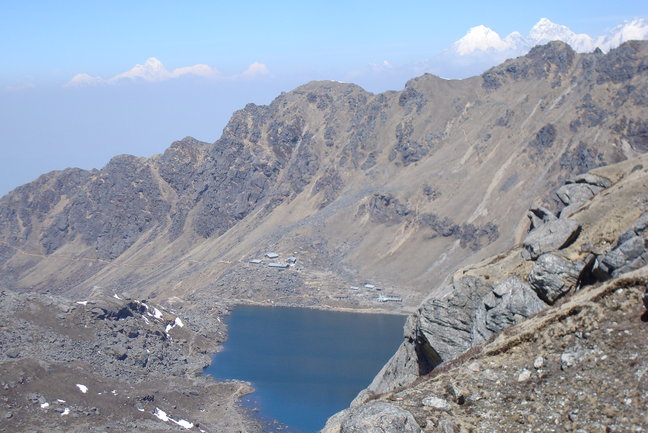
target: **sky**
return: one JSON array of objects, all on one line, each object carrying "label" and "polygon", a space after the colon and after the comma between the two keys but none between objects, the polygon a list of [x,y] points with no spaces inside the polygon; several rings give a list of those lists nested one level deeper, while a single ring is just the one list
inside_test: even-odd
[{"label": "sky", "polygon": [[483,2],[451,1],[330,1],[292,2],[245,1],[231,2],[199,1],[19,1],[0,0],[0,195],[49,171],[68,167],[101,168],[113,156],[124,152],[144,157],[162,152],[174,141],[189,135],[208,142],[216,141],[232,112],[248,103],[267,104],[282,91],[288,91],[311,80],[327,79],[353,82],[372,92],[402,89],[407,80],[428,71],[446,78],[462,78],[479,73],[502,60],[489,50],[477,58],[458,57],[451,47],[474,26],[485,25],[503,37],[517,30],[524,35],[543,17],[595,38],[630,20],[648,17],[648,4],[635,0],[601,1]]}]

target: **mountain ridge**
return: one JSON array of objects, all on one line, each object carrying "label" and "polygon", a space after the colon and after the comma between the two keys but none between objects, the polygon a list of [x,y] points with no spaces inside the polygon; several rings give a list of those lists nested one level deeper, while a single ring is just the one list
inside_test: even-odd
[{"label": "mountain ridge", "polygon": [[[521,217],[536,197],[545,195],[566,175],[644,152],[645,55],[646,42],[629,42],[607,54],[577,54],[564,43],[553,42],[468,80],[446,80],[427,74],[410,80],[402,91],[372,94],[351,83],[311,82],[279,96],[267,107],[250,104],[233,114],[220,139],[211,145],[190,138],[173,143],[163,154],[148,158],[116,156],[101,170],[86,171],[75,169],[47,174],[0,199],[0,264],[5,286],[83,292],[94,286],[135,287],[144,293],[168,296],[216,289],[229,299],[245,299],[250,292],[236,284],[243,271],[251,279],[253,298],[260,301],[280,295],[289,303],[348,305],[382,307],[369,290],[352,302],[337,299],[349,295],[349,287],[372,281],[404,298],[404,307],[414,307],[426,291],[440,283],[438,266],[454,268],[471,257],[483,258],[520,240],[524,229]],[[278,275],[252,267],[246,261],[274,248],[290,254],[302,248],[301,267]],[[547,165],[525,175],[516,168],[540,157]],[[493,207],[495,197],[503,203],[522,194],[505,214]],[[323,288],[323,297],[303,287]],[[613,104],[605,99],[611,90],[616,95]],[[457,193],[465,197],[461,203],[452,199]]]}]

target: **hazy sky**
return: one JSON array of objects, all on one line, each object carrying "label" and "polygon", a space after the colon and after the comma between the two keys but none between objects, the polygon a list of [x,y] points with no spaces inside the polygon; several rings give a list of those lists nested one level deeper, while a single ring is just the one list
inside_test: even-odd
[{"label": "hazy sky", "polygon": [[[474,26],[484,24],[504,36],[516,30],[524,34],[543,16],[578,33],[599,36],[626,20],[648,17],[648,4],[640,1],[543,1],[539,2],[393,1],[258,2],[172,1],[0,1],[0,195],[50,170],[76,166],[88,169],[102,167],[114,154],[129,153],[144,157],[163,151],[171,142],[189,135],[209,142],[216,140],[233,110],[243,107],[248,102],[268,104],[277,94],[314,79],[353,81],[374,92],[402,88],[406,80],[425,70],[452,78],[481,72],[476,65],[459,70],[435,59]],[[153,57],[164,65],[154,70],[132,68]]]}]

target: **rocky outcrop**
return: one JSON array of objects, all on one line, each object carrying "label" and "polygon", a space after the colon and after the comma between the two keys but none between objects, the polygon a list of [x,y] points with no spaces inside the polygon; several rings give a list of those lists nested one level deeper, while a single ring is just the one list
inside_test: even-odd
[{"label": "rocky outcrop", "polygon": [[[448,293],[440,297],[432,297],[422,304],[415,315],[408,320],[403,344],[366,390],[354,400],[354,405],[359,405],[373,395],[390,391],[410,383],[418,376],[427,374],[440,364],[454,359],[474,347],[485,342],[507,328],[540,312],[580,286],[595,280],[587,280],[586,275],[591,277],[592,267],[596,261],[595,255],[590,254],[586,260],[571,260],[561,255],[561,250],[573,244],[581,230],[581,224],[576,220],[557,216],[545,207],[535,207],[528,212],[531,225],[530,230],[519,250],[512,250],[511,255],[519,254],[527,261],[532,261],[530,272],[524,275],[511,275],[498,282],[493,282],[477,275],[457,276],[436,293]],[[633,229],[623,234],[618,246],[606,255],[608,262],[602,256],[599,261],[599,272],[612,272],[605,263],[614,261],[616,256],[622,256],[623,263],[627,264],[635,260],[640,264],[644,239],[639,237],[646,233],[646,217],[642,216]],[[557,190],[562,194],[571,186],[584,186],[591,194],[573,196],[573,200],[566,200],[565,205],[582,205],[604,189],[613,185],[609,179],[589,173],[571,178]]]},{"label": "rocky outcrop", "polygon": [[[635,409],[612,402],[616,396],[616,371],[621,368],[626,376],[645,367],[613,367],[603,374],[588,373],[595,363],[607,364],[606,359],[611,358],[619,365],[626,365],[625,355],[635,359],[646,347],[635,334],[638,329],[618,331],[625,343],[610,343],[609,333],[615,332],[620,323],[636,328],[648,315],[643,308],[636,308],[642,301],[648,307],[648,293],[645,289],[648,248],[648,212],[644,195],[648,174],[642,165],[630,161],[599,172],[612,174],[615,180],[590,173],[569,179],[565,185],[584,185],[594,193],[565,204],[579,204],[571,217],[583,230],[572,245],[564,247],[558,242],[536,257],[520,254],[526,245],[470,268],[458,271],[446,286],[451,294],[429,298],[407,322],[404,343],[367,389],[359,394],[352,406],[358,411],[369,401],[391,402],[411,412],[425,431],[469,431],[478,425],[491,432],[494,425],[489,420],[502,410],[500,404],[490,404],[489,399],[498,400],[501,394],[514,395],[529,385],[544,387],[547,380],[554,383],[543,391],[560,401],[567,392],[582,393],[582,376],[596,376],[596,382],[610,388],[599,393],[615,411],[627,414]],[[567,218],[557,216],[546,208],[538,207],[529,211],[532,233]],[[574,409],[569,420],[599,420],[598,411],[582,410],[583,418]],[[527,412],[524,405],[538,399],[539,394],[523,403],[508,407],[507,412],[536,413],[539,408]],[[514,348],[531,344],[538,350],[549,349],[532,358],[526,350]],[[519,431],[519,423],[514,426],[503,420],[504,431]],[[617,232],[618,239],[610,245],[608,235]],[[481,382],[476,388],[468,377],[478,377]],[[559,371],[559,381],[545,371]],[[509,366],[509,359],[519,359],[514,369]],[[483,413],[473,414],[473,407],[482,407]],[[627,355],[609,354],[618,348]],[[535,417],[520,423],[534,425]],[[456,414],[472,414],[460,421]],[[567,375],[571,381],[568,387],[562,383]],[[498,275],[500,282],[492,282],[492,275]],[[501,355],[502,365],[492,362]],[[481,352],[487,357],[479,361]]]},{"label": "rocky outcrop", "polygon": [[381,402],[397,406],[412,414],[423,432],[465,432],[474,431],[511,433],[557,429],[572,429],[576,431],[644,431],[647,424],[644,408],[648,402],[645,377],[648,366],[645,324],[640,317],[645,310],[641,300],[648,277],[648,269],[643,269],[595,287],[588,287],[561,303],[518,325],[452,363],[404,388],[378,396],[370,404]]},{"label": "rocky outcrop", "polygon": [[480,277],[465,277],[451,283],[452,287],[448,289],[449,296],[439,299],[432,299],[424,303],[417,314],[417,330],[423,335],[439,358],[443,361],[452,359],[462,353],[473,345],[473,327],[478,326],[475,322],[476,312],[483,303],[484,298],[492,292],[492,287],[484,282]]},{"label": "rocky outcrop", "polygon": [[605,279],[640,268],[648,263],[648,212],[645,212],[639,219],[633,227],[622,234],[617,241],[615,247],[607,253],[597,258],[593,271],[599,278]]},{"label": "rocky outcrop", "polygon": [[522,253],[524,258],[528,260],[536,259],[543,254],[549,252],[564,248],[573,243],[578,236],[581,228],[580,224],[576,221],[565,218],[562,218],[547,222],[532,230],[524,240]]},{"label": "rocky outcrop", "polygon": [[[88,362],[101,371],[104,377],[126,378],[135,383],[155,375],[183,376],[198,373],[211,361],[206,349],[214,350],[216,346],[184,326],[182,319],[161,306],[145,301],[136,300],[95,290],[93,294],[85,300],[74,302],[54,296],[38,298],[9,291],[0,291],[1,311],[8,327],[0,335],[0,342],[3,346],[17,351],[15,358],[31,358],[60,363],[80,361]],[[32,334],[40,334],[49,344],[26,344]],[[210,324],[215,329],[223,326],[213,318]],[[5,361],[7,356],[0,353],[0,361]],[[189,341],[194,348],[189,348]],[[200,329],[205,333],[210,331]]]},{"label": "rocky outcrop", "polygon": [[539,299],[529,285],[515,277],[510,277],[497,285],[482,299],[482,303],[475,313],[474,325],[471,334],[471,347],[486,341],[492,336],[546,308],[544,301]]},{"label": "rocky outcrop", "polygon": [[601,191],[611,185],[611,181],[601,176],[594,175],[590,173],[584,173],[567,180],[566,184],[557,190],[556,194],[565,207],[561,210],[560,217],[568,217],[581,206]]},{"label": "rocky outcrop", "polygon": [[412,415],[407,411],[399,407],[388,403],[380,402],[371,403],[355,408],[348,409],[339,413],[330,419],[321,431],[323,433],[419,433],[420,427]]}]

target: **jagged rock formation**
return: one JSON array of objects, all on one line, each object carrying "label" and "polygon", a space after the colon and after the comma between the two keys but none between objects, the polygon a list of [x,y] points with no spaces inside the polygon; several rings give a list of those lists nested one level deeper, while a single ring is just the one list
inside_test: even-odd
[{"label": "jagged rock formation", "polygon": [[[353,406],[359,411],[367,401],[377,398],[386,401],[397,401],[399,406],[407,408],[415,407],[417,422],[428,431],[445,431],[443,425],[449,422],[450,431],[468,427],[440,414],[457,407],[443,398],[463,406],[472,397],[471,405],[483,406],[465,391],[436,391],[432,398],[440,400],[421,400],[420,393],[411,390],[423,388],[427,376],[436,377],[438,371],[453,383],[473,388],[473,384],[464,382],[463,375],[481,376],[476,369],[466,373],[445,373],[457,358],[463,363],[478,352],[498,353],[511,351],[511,347],[524,344],[531,339],[512,337],[516,331],[507,330],[513,325],[535,341],[544,338],[551,339],[549,330],[537,331],[532,327],[539,321],[545,326],[552,321],[537,319],[546,316],[580,314],[578,320],[584,328],[574,328],[573,332],[601,332],[600,322],[619,324],[607,313],[593,317],[579,311],[611,294],[618,287],[642,288],[632,293],[632,311],[636,310],[646,285],[646,257],[648,251],[648,172],[645,168],[646,156],[603,168],[567,181],[566,185],[597,185],[596,193],[583,200],[563,202],[567,206],[579,205],[569,211],[570,218],[583,230],[566,245],[562,242],[553,242],[553,247],[536,257],[528,254],[527,241],[521,247],[472,267],[458,271],[449,283],[448,295],[429,298],[407,322],[404,343],[367,389],[354,400]],[[552,344],[561,348],[558,366],[563,370],[581,363],[604,344],[601,334],[595,339],[589,339],[586,346],[566,348],[567,341],[555,340]],[[558,217],[547,210],[535,208],[529,214],[533,226],[526,240],[544,227],[565,219],[560,212]],[[602,281],[619,277],[634,270],[643,270],[643,279],[618,282],[599,288]],[[542,365],[542,353],[538,365],[520,369],[519,375],[506,381],[527,382]],[[343,414],[328,423],[326,433],[345,432]],[[484,428],[494,418],[488,414],[481,423],[477,414],[470,428]],[[551,395],[568,395],[570,390],[582,387],[569,382]],[[634,357],[644,357],[648,352],[645,341],[632,349],[640,351]],[[430,415],[425,406],[437,409],[433,421],[421,421]],[[614,378],[602,372],[596,380],[607,383]],[[586,417],[579,417],[582,422],[596,417],[596,412],[588,409]],[[524,412],[523,408],[507,406],[510,413]],[[530,418],[518,420],[523,425],[534,425]],[[537,430],[518,426],[497,431],[513,431],[517,428]],[[491,349],[501,339],[510,343],[499,343],[500,349]],[[557,189],[559,197],[566,191],[563,186]],[[615,316],[625,316],[626,312],[615,310]],[[506,337],[495,337],[506,328]],[[615,355],[615,362],[622,362],[623,357]],[[634,423],[642,422],[640,417],[633,416]],[[566,298],[580,288],[577,296]],[[628,414],[615,403],[616,410]],[[637,388],[628,383],[630,392]],[[577,313],[564,313],[571,308]],[[618,350],[631,350],[619,345]],[[635,374],[644,374],[640,367]],[[491,395],[492,390],[481,389]]]},{"label": "jagged rock formation", "polygon": [[[487,344],[480,346],[443,368],[407,387],[378,396],[371,402],[340,413],[328,422],[322,433],[347,433],[354,414],[363,412],[365,407],[385,408],[385,415],[394,413],[398,407],[400,419],[414,417],[420,431],[435,433],[481,431],[506,432],[535,431],[539,432],[562,431],[602,432],[607,431],[643,432],[648,426],[648,420],[644,408],[648,404],[646,380],[648,353],[645,337],[647,311],[641,301],[648,279],[648,270],[644,268],[597,287],[578,292],[566,302],[509,329]],[[380,422],[365,425],[365,433],[383,432]],[[374,412],[372,419],[381,420],[381,414]]]},{"label": "jagged rock formation", "polygon": [[[411,383],[440,364],[454,359],[471,348],[484,342],[508,327],[525,319],[555,303],[564,296],[580,287],[645,266],[648,243],[646,224],[648,220],[648,199],[643,188],[648,186],[648,175],[643,166],[644,158],[605,168],[604,172],[619,180],[615,185],[608,177],[591,173],[567,181],[566,185],[574,185],[577,179],[606,184],[611,191],[604,197],[600,197],[603,187],[598,190],[599,195],[578,203],[579,207],[570,212],[572,219],[557,217],[546,210],[535,209],[529,212],[533,227],[519,249],[514,250],[475,269],[458,271],[448,284],[449,288],[436,292],[448,294],[443,296],[433,295],[424,302],[405,328],[405,339],[398,351],[369,386],[353,402],[357,405],[374,395],[390,391]],[[606,233],[589,232],[586,236],[590,242],[585,242],[575,251],[581,228],[591,223],[581,212],[599,207],[605,209],[601,203],[618,208],[614,212],[628,212],[623,219],[631,228],[625,231],[623,226],[615,225],[607,211],[597,215],[590,213],[588,217],[609,225]],[[591,239],[604,246],[610,231],[618,233],[615,245],[606,251],[597,251],[591,248]],[[543,230],[546,226],[554,227],[564,219],[574,226],[573,233]],[[529,254],[529,245],[537,239],[543,242],[542,255]],[[626,188],[637,193],[629,202],[623,202],[628,196],[617,197],[613,196]],[[500,281],[490,274],[496,266],[500,268],[496,272],[504,278]],[[564,192],[564,187],[559,187],[558,193]],[[535,236],[540,232],[542,237]]]},{"label": "jagged rock formation", "polygon": [[[567,210],[605,186],[579,178],[561,189],[560,201],[549,195],[567,178],[598,166],[633,157],[646,151],[646,63],[648,43],[631,41],[608,53],[577,54],[565,44],[556,42],[534,48],[526,57],[510,60],[478,77],[462,80],[444,80],[427,74],[408,82],[403,91],[373,95],[352,84],[313,82],[281,95],[268,106],[248,105],[233,115],[219,140],[211,145],[188,138],[175,143],[161,155],[148,158],[117,156],[101,170],[88,171],[73,169],[50,173],[0,199],[0,280],[5,287],[85,295],[96,285],[117,290],[136,286],[141,297],[198,296],[212,292],[231,300],[247,299],[322,306],[377,307],[375,293],[368,291],[350,297],[348,287],[370,280],[402,297],[404,309],[416,307],[431,287],[452,288],[440,284],[446,272],[508,249],[523,238],[527,227],[522,217],[531,206],[541,204],[553,213],[567,201]],[[298,252],[301,266],[270,275],[246,263],[269,249],[289,255]],[[565,209],[558,222],[561,232],[573,229]],[[545,250],[530,246],[534,258]],[[547,223],[541,230],[554,231]]]},{"label": "jagged rock formation", "polygon": [[330,429],[333,424],[339,424],[339,428],[343,431],[349,433],[364,433],[369,431],[376,430],[386,433],[419,433],[420,427],[414,418],[409,412],[391,404],[383,402],[375,402],[356,408],[348,409],[336,415],[336,419],[332,419],[328,424]]}]

